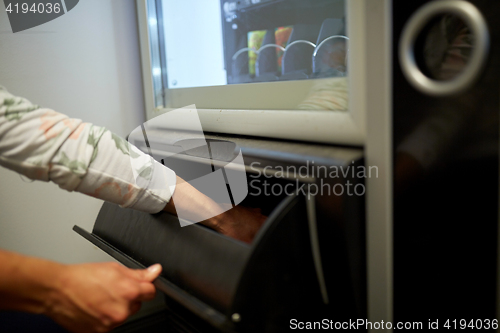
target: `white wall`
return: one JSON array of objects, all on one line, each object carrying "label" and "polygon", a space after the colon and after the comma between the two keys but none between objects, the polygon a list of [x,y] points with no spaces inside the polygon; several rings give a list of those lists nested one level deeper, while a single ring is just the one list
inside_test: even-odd
[{"label": "white wall", "polygon": [[[24,97],[36,104],[106,127],[120,135],[124,136],[144,121],[144,112],[137,23],[134,0],[83,0],[68,13],[48,23],[16,34],[12,33],[4,6],[0,3],[0,84],[6,87],[13,94]],[[7,249],[69,263],[110,260],[108,257],[70,229],[76,224],[91,230],[102,201],[79,194],[63,191],[55,185],[41,182],[25,183],[17,174],[0,167],[0,248]]]}]

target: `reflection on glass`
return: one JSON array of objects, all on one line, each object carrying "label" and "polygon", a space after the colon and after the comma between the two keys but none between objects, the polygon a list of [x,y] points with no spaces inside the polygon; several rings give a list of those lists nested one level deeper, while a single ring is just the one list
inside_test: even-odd
[{"label": "reflection on glass", "polygon": [[315,50],[313,54],[313,71],[316,76],[324,77],[341,76],[345,76],[347,69],[347,51],[348,47],[347,43],[348,39],[344,36],[336,35],[338,36],[331,36],[322,41]]},{"label": "reflection on glass", "polygon": [[307,96],[297,107],[297,109],[304,110],[321,110],[344,111],[348,111],[348,91],[347,78],[343,77],[337,78],[329,78],[317,80],[310,90]]},{"label": "reflection on glass", "polygon": [[344,0],[203,0],[161,0],[155,9],[160,18],[163,40],[159,46],[165,54],[165,63],[161,66],[168,89],[213,86],[244,83],[279,81],[346,76],[347,68],[348,39],[346,35]]},{"label": "reflection on glass", "polygon": [[[395,157],[395,192],[399,195],[408,194],[415,188],[419,187],[427,175],[443,167],[448,160],[459,158],[453,164],[461,164],[472,156],[477,157],[490,154],[484,147],[493,147],[489,138],[493,138],[498,130],[497,120],[493,116],[498,112],[491,113],[482,97],[483,92],[476,88],[455,96],[450,100],[430,103],[431,107],[425,107],[425,100],[412,106],[418,108],[418,111],[408,107],[408,114],[414,113],[423,115],[416,126],[402,138],[401,142],[397,145]],[[441,81],[452,80],[464,71],[471,57],[474,47],[474,37],[469,27],[457,15],[445,14],[434,17],[424,28],[417,39],[415,53],[418,65],[424,74],[433,79]],[[495,148],[495,154],[499,151]]]},{"label": "reflection on glass", "polygon": [[[461,19],[456,16],[450,14],[446,14],[435,17],[424,29],[417,40],[417,57],[421,54],[421,59],[418,59],[420,70],[431,78],[441,81],[451,80],[463,72],[472,54],[474,43],[474,39],[470,29]],[[419,47],[422,51],[418,52]]]}]

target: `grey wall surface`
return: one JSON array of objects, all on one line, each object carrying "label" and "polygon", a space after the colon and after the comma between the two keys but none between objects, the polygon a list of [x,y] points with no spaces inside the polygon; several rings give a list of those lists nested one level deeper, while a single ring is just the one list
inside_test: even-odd
[{"label": "grey wall surface", "polygon": [[[4,5],[0,3],[0,83],[15,95],[24,97],[37,104],[85,121],[106,127],[123,137],[144,121],[144,110],[135,0],[83,0],[68,13],[48,23],[16,34],[12,33]],[[72,226],[77,224],[90,231],[102,202],[78,193],[69,193],[50,183],[24,181],[15,173],[0,166],[0,248],[6,249],[68,263],[111,260],[104,254],[71,230]]]}]

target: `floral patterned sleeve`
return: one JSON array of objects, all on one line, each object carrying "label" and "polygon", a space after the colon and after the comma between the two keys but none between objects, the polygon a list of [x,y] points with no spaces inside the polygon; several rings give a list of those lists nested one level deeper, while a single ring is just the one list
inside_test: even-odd
[{"label": "floral patterned sleeve", "polygon": [[176,180],[175,173],[139,150],[122,138],[101,127],[73,119],[49,109],[40,108],[23,98],[13,96],[0,86],[0,164],[32,179],[46,181],[52,181],[68,191],[76,191],[120,205],[151,213],[156,213],[163,209],[175,190]]}]

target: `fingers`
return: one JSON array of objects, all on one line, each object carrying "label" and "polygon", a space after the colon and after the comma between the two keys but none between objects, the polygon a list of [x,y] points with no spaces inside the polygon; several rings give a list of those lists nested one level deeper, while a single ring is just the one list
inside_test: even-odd
[{"label": "fingers", "polygon": [[142,281],[151,282],[155,280],[160,274],[162,270],[162,268],[160,264],[156,264],[151,266],[146,269],[130,269],[123,266],[120,267],[122,273],[128,277],[134,279],[138,281]]},{"label": "fingers", "polygon": [[138,288],[139,286],[139,294],[137,298],[134,300],[141,301],[147,301],[151,300],[155,297],[156,291],[156,289],[152,283],[146,282],[140,282]]},{"label": "fingers", "polygon": [[124,278],[129,279],[124,285],[126,286],[127,290],[125,298],[133,302],[139,302],[151,300],[155,297],[156,289],[152,282],[158,277],[162,270],[161,264],[156,264],[144,269],[130,269],[121,265],[115,267]]},{"label": "fingers", "polygon": [[65,281],[64,292],[58,293],[47,315],[63,326],[76,333],[99,332],[107,332],[125,321],[127,317],[139,311],[142,301],[153,300],[156,291],[152,281],[158,277],[161,271],[161,265],[153,265],[147,269],[136,270],[127,268],[117,263],[101,263],[97,264],[89,264],[71,265],[65,270],[61,281]]},{"label": "fingers", "polygon": [[146,269],[147,273],[147,277],[146,279],[151,282],[157,278],[160,274],[162,270],[162,266],[160,264],[156,264],[151,266]]}]

